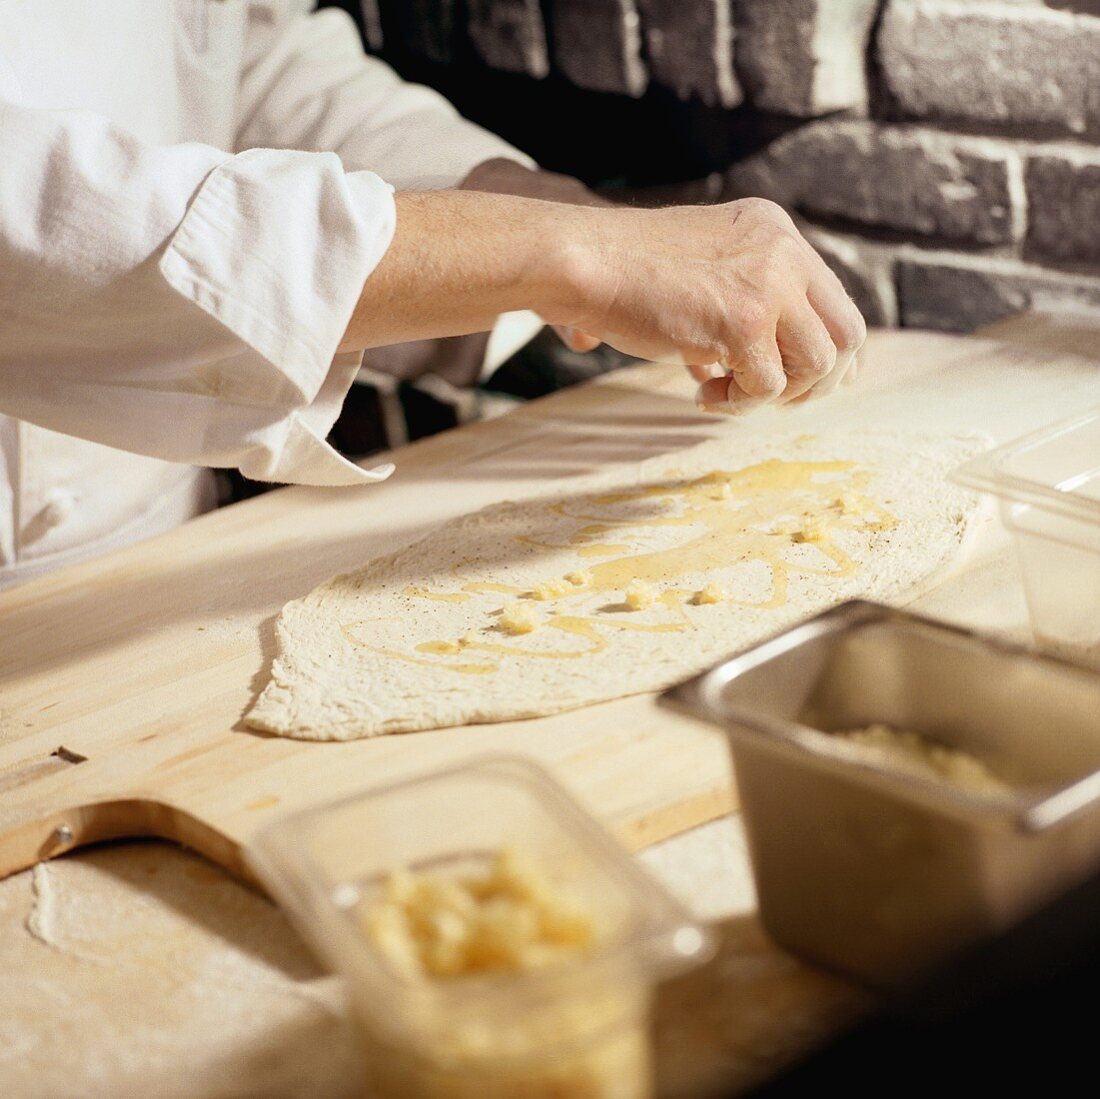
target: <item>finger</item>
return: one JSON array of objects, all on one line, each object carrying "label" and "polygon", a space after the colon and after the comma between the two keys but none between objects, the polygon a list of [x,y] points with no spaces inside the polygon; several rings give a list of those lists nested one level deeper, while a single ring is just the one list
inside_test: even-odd
[{"label": "finger", "polygon": [[822,263],[821,267],[811,279],[807,292],[807,299],[826,327],[837,349],[837,376],[832,382],[834,387],[843,380],[852,361],[866,339],[867,329],[863,317],[834,273]]},{"label": "finger", "polygon": [[709,363],[707,364],[688,364],[686,368],[694,380],[702,384],[714,378],[719,378],[725,376],[726,372],[725,368],[719,363]]},{"label": "finger", "polygon": [[729,373],[724,365],[716,360],[725,353],[725,348],[716,342],[695,342],[673,336],[663,337],[643,334],[627,336],[620,333],[605,331],[602,335],[602,343],[634,358],[685,367],[696,380],[701,382],[717,376],[721,377]]},{"label": "finger", "polygon": [[778,401],[785,403],[797,398],[822,383],[837,366],[837,347],[821,318],[805,297],[791,303],[784,312],[777,327],[777,341],[787,379],[787,386]]},{"label": "finger", "polygon": [[807,396],[815,399],[828,396],[833,393],[842,386],[847,384],[855,378],[858,355],[856,351],[841,352],[838,348],[836,366],[832,371],[808,392]]},{"label": "finger", "polygon": [[774,334],[769,338],[758,339],[746,347],[739,358],[730,362],[730,372],[727,376],[709,380],[700,386],[696,397],[697,405],[708,409],[740,413],[770,402],[783,392],[788,382]]},{"label": "finger", "polygon": [[782,394],[787,384],[782,357],[777,342],[777,330],[772,324],[767,334],[756,338],[746,346],[740,356],[728,361],[731,376],[728,388],[728,399],[732,404],[746,397],[769,401]]},{"label": "finger", "polygon": [[586,352],[596,349],[600,346],[602,341],[598,338],[580,330],[574,330],[574,336],[573,351]]},{"label": "finger", "polygon": [[814,398],[827,396],[839,389],[855,382],[858,376],[859,357],[858,353],[852,353],[842,361],[838,361],[838,366],[832,373],[810,392],[809,396]]},{"label": "finger", "polygon": [[590,335],[582,330],[569,326],[554,325],[553,329],[559,338],[570,350],[583,353],[594,349],[600,345],[601,341],[597,338]]},{"label": "finger", "polygon": [[745,415],[757,408],[772,403],[770,398],[748,397],[739,391],[734,401],[729,400],[729,389],[734,383],[727,378],[710,380],[701,385],[696,392],[695,401],[696,405],[701,411],[736,416]]},{"label": "finger", "polygon": [[800,404],[826,396],[838,388],[846,387],[856,382],[860,374],[860,362],[858,354],[852,357],[846,370],[839,365],[818,385],[788,403],[793,404]]}]

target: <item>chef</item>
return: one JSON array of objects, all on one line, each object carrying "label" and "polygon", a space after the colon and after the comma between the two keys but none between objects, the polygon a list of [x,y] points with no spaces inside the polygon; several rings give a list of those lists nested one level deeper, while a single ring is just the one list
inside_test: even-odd
[{"label": "chef", "polygon": [[253,479],[321,485],[353,485],[386,477],[392,467],[359,468],[324,442],[367,349],[489,330],[506,311],[533,310],[579,350],[605,341],[630,355],[684,362],[699,382],[699,405],[732,413],[830,390],[843,379],[866,332],[843,289],[780,208],[760,200],[648,211],[546,201],[534,163],[497,138],[463,120],[435,92],[402,82],[384,63],[363,54],[352,20],[336,9],[311,14],[306,0],[0,0],[0,587],[167,529],[214,505],[211,467],[234,467]]}]

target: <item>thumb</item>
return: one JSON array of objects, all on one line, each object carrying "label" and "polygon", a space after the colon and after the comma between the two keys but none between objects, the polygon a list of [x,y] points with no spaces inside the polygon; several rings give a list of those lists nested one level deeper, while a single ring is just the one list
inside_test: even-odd
[{"label": "thumb", "polygon": [[575,352],[585,352],[593,350],[600,345],[602,341],[579,329],[569,326],[553,325],[553,329],[566,347]]}]

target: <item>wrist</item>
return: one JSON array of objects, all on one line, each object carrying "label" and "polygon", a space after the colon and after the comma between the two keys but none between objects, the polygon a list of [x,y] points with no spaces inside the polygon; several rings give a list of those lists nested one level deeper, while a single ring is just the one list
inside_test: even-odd
[{"label": "wrist", "polygon": [[589,311],[599,286],[607,281],[599,249],[600,219],[612,212],[502,195],[454,191],[398,194],[397,199],[397,228],[389,249],[367,279],[340,350],[368,348],[414,340],[489,330],[500,313],[530,308],[551,323],[577,323]]},{"label": "wrist", "polygon": [[601,312],[601,288],[606,250],[602,243],[606,232],[607,211],[583,208],[551,207],[549,215],[550,224],[533,234],[533,244],[537,260],[538,298],[533,307],[546,323],[564,325],[583,325],[585,318]]}]

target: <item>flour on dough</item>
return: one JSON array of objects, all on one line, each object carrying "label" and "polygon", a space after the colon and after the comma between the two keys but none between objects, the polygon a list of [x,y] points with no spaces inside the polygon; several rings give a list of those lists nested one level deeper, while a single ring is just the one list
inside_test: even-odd
[{"label": "flour on dough", "polygon": [[[947,482],[948,471],[989,444],[982,438],[898,433],[830,433],[745,441],[741,437],[711,441],[670,458],[554,486],[553,495],[496,505],[446,523],[414,545],[371,561],[358,572],[336,577],[284,608],[277,624],[278,648],[269,683],[245,720],[254,728],[305,739],[344,739],[542,715],[670,685],[817,611],[854,596],[894,602],[915,594],[956,559],[978,507],[976,496]],[[531,606],[533,628],[520,634],[511,629],[517,606]],[[710,585],[723,597],[710,602],[695,597]]]}]

